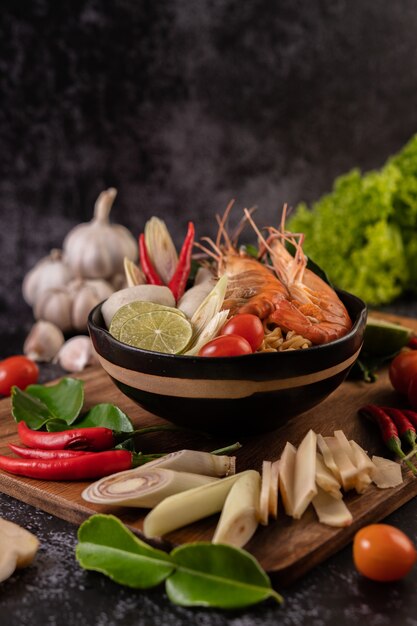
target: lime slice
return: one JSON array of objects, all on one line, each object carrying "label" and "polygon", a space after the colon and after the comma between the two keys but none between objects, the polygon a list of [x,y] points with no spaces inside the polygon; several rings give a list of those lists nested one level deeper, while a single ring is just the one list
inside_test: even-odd
[{"label": "lime slice", "polygon": [[192,336],[192,327],[189,321],[175,312],[164,310],[154,310],[134,316],[126,321],[120,329],[119,340],[132,346],[147,350],[171,354],[178,354],[186,348]]},{"label": "lime slice", "polygon": [[403,348],[408,342],[413,332],[410,328],[368,316],[364,337],[363,352],[372,356],[381,356],[394,354]]},{"label": "lime slice", "polygon": [[182,317],[186,317],[181,310],[152,302],[144,301],[134,301],[127,304],[118,309],[112,319],[109,330],[110,334],[117,339],[120,339],[120,331],[123,325],[130,319],[138,315],[152,311],[159,310],[169,311]]}]

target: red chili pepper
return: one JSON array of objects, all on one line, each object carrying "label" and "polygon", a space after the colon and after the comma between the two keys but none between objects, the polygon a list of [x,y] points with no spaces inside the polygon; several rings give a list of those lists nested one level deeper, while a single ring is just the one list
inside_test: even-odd
[{"label": "red chili pepper", "polygon": [[22,458],[41,459],[47,459],[70,458],[92,454],[88,451],[70,450],[61,450],[37,449],[19,446],[14,444],[8,444],[8,447],[18,456]]},{"label": "red chili pepper", "polygon": [[36,479],[57,480],[82,480],[95,479],[135,467],[133,453],[126,450],[111,450],[102,452],[92,453],[71,458],[49,459],[18,459],[6,456],[0,456],[0,469],[11,473]]},{"label": "red chili pepper", "polygon": [[390,416],[397,428],[399,433],[400,438],[401,438],[413,448],[416,446],[416,438],[417,436],[416,429],[409,419],[407,417],[403,411],[396,408],[384,407],[383,410]]},{"label": "red chili pepper", "polygon": [[175,271],[168,285],[172,292],[176,301],[178,301],[184,293],[187,281],[190,273],[191,265],[191,257],[194,240],[195,231],[193,222],[189,222],[187,232],[179,257],[178,263]]},{"label": "red chili pepper", "polygon": [[405,455],[401,447],[401,443],[397,428],[390,416],[380,407],[375,405],[367,405],[358,410],[359,414],[373,421],[379,428],[385,444],[395,455],[404,460],[408,467],[416,474],[417,470],[411,462],[405,459]]},{"label": "red chili pepper", "polygon": [[146,244],[145,237],[142,232],[139,237],[139,243],[140,261],[142,269],[148,284],[163,286],[164,284],[162,280],[153,266],[149,256]]},{"label": "red chili pepper", "polygon": [[25,422],[21,421],[18,424],[18,434],[21,441],[28,447],[33,448],[47,450],[62,450],[66,449],[79,450],[98,451],[109,450],[121,442],[138,435],[165,430],[181,430],[179,427],[165,425],[145,427],[132,432],[117,432],[105,427],[97,427],[79,428],[56,432],[50,432],[38,431],[30,429]]},{"label": "red chili pepper", "polygon": [[417,412],[407,409],[402,409],[403,414],[404,414],[413,425],[417,430]]},{"label": "red chili pepper", "polygon": [[116,444],[114,433],[112,430],[104,427],[96,427],[72,429],[58,432],[42,432],[33,430],[28,427],[24,421],[18,422],[18,434],[21,441],[28,447],[34,448],[54,450],[63,449],[70,449],[99,451],[112,449]]}]

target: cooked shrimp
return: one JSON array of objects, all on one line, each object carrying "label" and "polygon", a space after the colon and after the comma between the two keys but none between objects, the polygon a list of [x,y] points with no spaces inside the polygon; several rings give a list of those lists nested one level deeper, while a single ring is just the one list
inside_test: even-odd
[{"label": "cooked shrimp", "polygon": [[[294,330],[316,344],[327,343],[345,335],[350,329],[352,325],[348,312],[334,290],[317,275],[306,267],[307,259],[302,250],[303,235],[286,232],[284,227],[285,217],[285,207],[280,231],[269,227],[270,235],[268,241],[264,239],[249,215],[246,216],[256,231],[261,241],[270,254],[274,269],[281,282],[285,285],[289,295],[288,300],[279,302],[268,320],[275,323],[285,330]],[[289,253],[284,244],[288,240],[295,248],[294,257]],[[301,320],[299,313],[303,316]]]}]

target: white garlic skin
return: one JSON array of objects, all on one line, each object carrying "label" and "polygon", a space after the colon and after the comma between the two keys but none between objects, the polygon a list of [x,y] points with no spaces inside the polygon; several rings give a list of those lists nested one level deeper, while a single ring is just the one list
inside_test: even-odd
[{"label": "white garlic skin", "polygon": [[36,361],[45,362],[49,362],[54,358],[65,341],[63,333],[57,326],[50,322],[43,320],[38,320],[32,327],[24,343],[23,352],[29,358]]},{"label": "white garlic skin", "polygon": [[60,289],[51,289],[42,293],[35,305],[34,310],[35,318],[49,321],[56,325],[64,332],[74,330],[81,331],[85,331],[87,328],[88,315],[93,308],[102,301],[107,299],[113,292],[112,286],[104,280],[89,280],[75,279],[69,282],[67,286]]},{"label": "white garlic skin", "polygon": [[53,323],[64,332],[72,330],[72,320],[71,316],[72,302],[72,295],[64,288],[59,289],[50,289],[43,291],[37,299],[34,308],[34,315],[37,320],[42,319]]},{"label": "white garlic skin", "polygon": [[73,299],[71,311],[72,326],[75,330],[82,331],[87,329],[88,316],[90,312],[97,304],[111,296],[114,290],[110,284],[103,280],[84,280],[86,281],[75,280],[68,285],[68,289],[73,295]]},{"label": "white garlic skin", "polygon": [[48,289],[59,288],[66,285],[68,281],[72,278],[72,273],[70,269],[62,260],[62,255],[61,251],[57,249],[53,249],[48,256],[43,258],[35,264],[33,268],[27,273],[23,281],[22,290],[24,299],[29,305],[33,306],[40,294]]},{"label": "white garlic skin", "polygon": [[138,253],[136,240],[127,228],[109,222],[109,213],[117,192],[115,188],[110,188],[100,194],[95,205],[94,217],[91,222],[80,224],[71,230],[66,237],[63,244],[64,254],[64,259],[75,276],[79,276],[87,278],[102,278],[109,279],[119,273],[123,273],[123,262],[125,256],[132,260],[136,260]]},{"label": "white garlic skin", "polygon": [[97,357],[91,342],[90,338],[84,335],[78,335],[66,341],[59,351],[55,359],[56,362],[64,369],[70,372],[81,372],[89,365],[98,363]]}]

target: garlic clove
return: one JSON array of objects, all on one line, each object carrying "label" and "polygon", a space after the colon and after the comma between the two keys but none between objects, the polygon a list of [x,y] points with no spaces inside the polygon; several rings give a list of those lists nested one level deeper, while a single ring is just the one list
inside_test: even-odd
[{"label": "garlic clove", "polygon": [[58,363],[64,369],[70,372],[80,372],[84,370],[86,366],[98,363],[96,355],[89,337],[82,335],[78,335],[66,341],[59,351],[54,361]]},{"label": "garlic clove", "polygon": [[51,322],[60,328],[63,332],[71,330],[72,326],[71,314],[72,300],[72,295],[64,288],[62,289],[49,289],[40,294],[34,306],[34,315],[37,320],[45,320]]},{"label": "garlic clove", "polygon": [[102,280],[76,280],[71,282],[68,286],[69,291],[73,294],[72,315],[72,324],[73,328],[79,331],[83,331],[87,329],[87,322],[90,311],[100,302],[107,299],[113,293],[113,289],[110,284]]},{"label": "garlic clove", "polygon": [[62,331],[54,324],[45,320],[38,320],[32,327],[24,343],[23,351],[27,357],[35,361],[48,362],[54,358],[65,341]]}]

